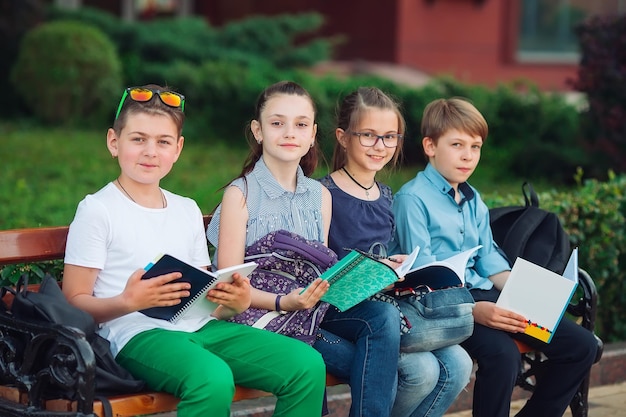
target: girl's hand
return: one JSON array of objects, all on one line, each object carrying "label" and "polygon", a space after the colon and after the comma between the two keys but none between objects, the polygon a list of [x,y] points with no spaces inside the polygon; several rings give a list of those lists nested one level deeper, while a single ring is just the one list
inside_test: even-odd
[{"label": "girl's hand", "polygon": [[402,254],[397,254],[399,255],[395,255],[388,257],[380,259],[380,261],[386,264],[395,269],[399,267],[408,257],[408,255]]},{"label": "girl's hand", "polygon": [[[391,267],[395,270],[408,258],[408,255],[398,254],[399,255],[394,255],[388,258],[383,258],[379,261]],[[395,284],[391,284],[385,288],[381,291],[390,291],[394,289]],[[404,281],[404,276],[400,276],[396,282],[400,282]]]},{"label": "girl's hand", "polygon": [[242,312],[249,308],[251,303],[250,282],[248,278],[238,273],[234,273],[232,283],[221,282],[217,284],[215,288],[209,291],[207,295],[208,300],[220,305],[212,315],[218,318],[226,319]]},{"label": "girl's hand", "polygon": [[171,273],[147,279],[140,279],[145,273],[145,269],[137,269],[128,280],[124,290],[121,295],[129,312],[140,310],[152,307],[169,306],[176,305],[181,302],[181,298],[190,296],[190,284],[186,282],[171,282],[180,278],[182,274],[178,272]]},{"label": "girl's hand", "polygon": [[525,317],[521,315],[508,310],[497,307],[495,303],[491,302],[481,301],[475,303],[473,314],[475,322],[492,328],[514,333],[524,332],[527,326],[527,321]]},{"label": "girl's hand", "polygon": [[281,308],[286,311],[296,311],[311,308],[317,304],[321,298],[327,291],[330,285],[328,281],[317,278],[312,284],[308,286],[306,290],[303,293],[301,288],[296,289],[281,298]]}]

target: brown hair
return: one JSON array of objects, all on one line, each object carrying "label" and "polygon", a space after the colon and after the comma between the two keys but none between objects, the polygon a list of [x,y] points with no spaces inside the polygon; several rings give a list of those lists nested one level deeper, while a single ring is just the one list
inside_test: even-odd
[{"label": "brown hair", "polygon": [[[316,114],[316,107],[314,101],[308,92],[297,83],[289,81],[281,81],[267,87],[259,96],[256,103],[254,120],[260,121],[262,112],[264,109],[268,100],[277,95],[294,95],[307,98],[310,101],[314,111],[314,117]],[[237,178],[240,178],[251,172],[263,153],[262,144],[257,143],[249,127],[246,132],[246,136],[250,147],[250,151],[244,163],[243,169]],[[317,166],[319,155],[318,141],[315,140],[313,146],[301,159],[299,164],[302,168],[305,175],[310,176],[315,170]]]},{"label": "brown hair", "polygon": [[[151,115],[162,115],[170,117],[176,126],[178,133],[178,137],[181,137],[185,116],[181,108],[175,108],[164,104],[155,93],[152,98],[146,102],[139,102],[135,101],[129,97],[126,97],[118,117],[114,122],[113,128],[117,135],[120,135],[122,130],[126,125],[129,115],[139,113],[145,113]],[[154,84],[143,85],[138,87],[152,90],[167,91],[173,91],[172,89]]]},{"label": "brown hair", "polygon": [[428,104],[424,110],[421,126],[421,131],[422,137],[430,137],[434,143],[449,130],[455,129],[461,132],[474,136],[480,136],[485,141],[488,134],[488,126],[484,117],[473,104],[466,99],[461,97],[454,97],[449,99],[437,99]]},{"label": "brown hair", "polygon": [[[341,128],[346,133],[354,130],[359,124],[364,113],[370,109],[375,109],[390,110],[396,113],[398,120],[398,133],[404,135],[406,127],[406,124],[401,112],[399,104],[379,89],[375,87],[360,87],[355,91],[347,95],[342,101],[337,109],[337,128]],[[344,149],[339,142],[335,142],[332,160],[333,171],[341,168],[346,162],[346,154]],[[400,141],[397,147],[392,160],[392,165],[396,164],[402,152],[402,141]]]}]

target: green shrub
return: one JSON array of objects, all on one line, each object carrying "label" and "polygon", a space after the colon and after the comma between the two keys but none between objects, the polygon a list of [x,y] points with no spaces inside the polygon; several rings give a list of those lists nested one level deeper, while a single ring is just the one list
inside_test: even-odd
[{"label": "green shrub", "polygon": [[217,41],[221,47],[227,50],[234,49],[241,51],[247,54],[263,57],[279,68],[288,68],[302,66],[307,67],[319,62],[330,58],[332,42],[328,40],[319,38],[311,40],[305,43],[301,41],[303,36],[317,31],[324,22],[323,15],[311,12],[296,15],[286,14],[271,16],[255,16],[228,24],[219,32]]},{"label": "green shrub", "polygon": [[595,158],[594,173],[606,172],[608,166],[620,172],[626,171],[626,112],[626,35],[626,15],[615,17],[595,17],[578,26],[576,30],[581,49],[581,59],[576,80],[572,83],[575,88],[588,96],[589,108],[585,115],[588,137],[586,143],[588,150],[594,153]]},{"label": "green shrub", "polygon": [[62,280],[64,265],[61,260],[56,260],[54,261],[50,261],[27,264],[14,264],[3,266],[0,270],[0,285],[5,286],[14,286],[22,275],[27,275],[29,284],[40,283],[45,274],[48,273],[60,280]]},{"label": "green shrub", "polygon": [[12,82],[16,90],[39,119],[51,123],[58,123],[102,124],[112,112],[113,104],[121,90],[121,66],[114,47],[101,31],[78,22],[66,21],[59,21],[40,25],[31,31],[24,37],[17,60],[12,71]]},{"label": "green shrub", "polygon": [[313,64],[330,58],[335,39],[316,38],[310,39],[310,35],[319,29],[323,23],[323,18],[319,13],[285,14],[271,17],[257,16],[229,23],[221,28],[212,28],[205,18],[197,16],[153,20],[148,22],[125,22],[105,12],[87,7],[76,10],[50,8],[49,19],[66,19],[79,20],[102,30],[114,43],[122,60],[125,84],[143,84],[147,82],[174,85],[162,72],[155,77],[155,69],[161,70],[175,63],[184,62],[198,66],[206,62],[224,62],[254,68],[261,62],[274,68],[308,67]]},{"label": "green shrub", "polygon": [[[570,191],[560,192],[553,190],[538,193],[541,207],[557,213],[570,236],[571,244],[579,247],[579,265],[589,273],[597,287],[599,298],[598,315],[596,325],[596,333],[602,337],[605,342],[626,341],[626,267],[626,192],[626,175],[616,176],[609,174],[609,180],[605,182],[594,180],[588,180],[578,187]],[[485,201],[489,207],[508,205],[523,205],[521,193],[511,195],[485,195]]]}]

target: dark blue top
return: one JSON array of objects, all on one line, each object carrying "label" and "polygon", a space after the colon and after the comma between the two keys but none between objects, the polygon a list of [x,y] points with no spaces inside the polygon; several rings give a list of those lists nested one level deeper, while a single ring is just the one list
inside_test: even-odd
[{"label": "dark blue top", "polygon": [[340,259],[349,253],[342,248],[355,248],[368,252],[373,243],[381,243],[386,249],[393,235],[395,227],[392,206],[392,191],[389,186],[376,182],[382,194],[377,200],[362,200],[346,193],[337,186],[329,175],[320,179],[321,183],[329,190],[332,196],[332,219],[329,233],[328,246],[335,251]]}]

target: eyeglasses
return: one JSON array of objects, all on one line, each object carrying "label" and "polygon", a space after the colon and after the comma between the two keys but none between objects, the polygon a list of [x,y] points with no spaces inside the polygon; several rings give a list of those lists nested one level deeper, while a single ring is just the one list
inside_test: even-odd
[{"label": "eyeglasses", "polygon": [[184,95],[171,91],[164,91],[139,87],[131,87],[126,88],[120,101],[115,118],[116,119],[118,118],[126,98],[128,97],[137,102],[147,102],[151,100],[155,93],[165,105],[175,108],[181,108],[181,111],[184,111],[185,98]]},{"label": "eyeglasses", "polygon": [[351,134],[357,136],[361,145],[367,147],[371,147],[375,146],[378,140],[382,140],[384,146],[388,148],[394,148],[398,146],[399,141],[403,138],[403,134],[393,134],[377,135],[373,133],[369,132],[351,132]]}]

